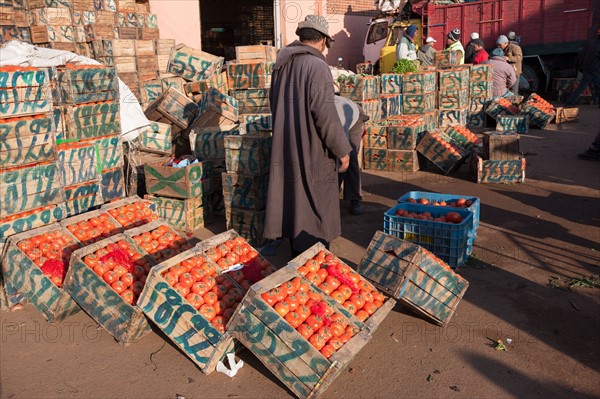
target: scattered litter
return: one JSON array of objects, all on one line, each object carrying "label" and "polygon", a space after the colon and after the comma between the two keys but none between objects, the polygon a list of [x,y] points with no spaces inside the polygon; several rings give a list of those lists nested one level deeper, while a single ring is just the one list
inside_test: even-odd
[{"label": "scattered litter", "polygon": [[355,374],[355,369],[351,367],[348,369],[349,374],[350,373],[351,374]]},{"label": "scattered litter", "polygon": [[18,304],[14,306],[9,310],[12,312],[21,310],[25,307],[22,304]]},{"label": "scattered litter", "polygon": [[496,350],[508,351],[505,345],[502,340],[497,340],[496,343],[497,343],[495,347]]},{"label": "scattered litter", "polygon": [[511,344],[512,343],[512,339],[508,338],[507,337],[506,342],[507,344]]},{"label": "scattered litter", "polygon": [[196,381],[192,378],[188,377],[188,383],[192,384],[193,383]]},{"label": "scattered litter", "polygon": [[433,381],[433,377],[430,373],[427,378],[428,383],[429,382],[432,382]]},{"label": "scattered litter", "polygon": [[460,392],[460,388],[458,386],[454,385],[450,386],[449,388],[452,390],[456,392]]},{"label": "scattered litter", "polygon": [[185,399],[185,397],[181,395],[177,394],[176,395],[176,399]]},{"label": "scattered litter", "polygon": [[578,311],[581,311],[581,309],[574,303],[572,299],[568,299],[570,304],[571,304],[574,309]]},{"label": "scattered litter", "polygon": [[567,284],[568,287],[572,287],[593,288],[600,288],[600,275],[596,274],[588,277],[576,278],[572,278]]},{"label": "scattered litter", "polygon": [[227,368],[221,360],[217,365],[216,371],[224,374],[231,378],[233,378],[237,374],[238,370],[244,366],[244,362],[241,360],[238,362],[235,361],[235,356],[232,352],[226,355],[230,368]]},{"label": "scattered litter", "polygon": [[160,349],[150,354],[150,360],[154,367],[154,371],[156,371],[158,368],[158,364],[156,364],[153,360],[153,356],[159,353],[165,347],[166,343],[167,342],[164,342]]},{"label": "scattered litter", "polygon": [[393,333],[389,336],[396,342],[399,343],[400,341],[395,337],[395,333]]}]

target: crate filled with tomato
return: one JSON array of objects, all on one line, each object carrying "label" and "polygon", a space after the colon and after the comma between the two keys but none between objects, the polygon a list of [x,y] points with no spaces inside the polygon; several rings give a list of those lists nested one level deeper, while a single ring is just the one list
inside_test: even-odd
[{"label": "crate filled with tomato", "polygon": [[30,303],[50,322],[60,321],[79,311],[79,307],[63,288],[63,282],[69,266],[69,260],[73,251],[81,247],[81,244],[71,233],[57,223],[14,235],[9,238],[1,264],[3,277],[5,281],[7,293],[12,297],[19,296],[24,300]]},{"label": "crate filled with tomato", "polygon": [[448,127],[445,132],[454,142],[463,148],[468,151],[473,151],[477,149],[482,146],[482,140],[476,135],[464,126],[458,125],[454,125]]},{"label": "crate filled with tomato", "polygon": [[485,110],[486,113],[495,119],[502,114],[517,115],[520,113],[520,107],[516,105],[509,99],[503,97],[499,97],[492,100],[489,104]]},{"label": "crate filled with tomato", "polygon": [[523,105],[520,114],[528,117],[529,124],[543,129],[552,121],[556,114],[555,108],[548,102],[536,93],[532,93]]},{"label": "crate filled with tomato", "polygon": [[427,131],[420,141],[416,149],[420,153],[432,163],[440,169],[443,173],[447,175],[459,168],[470,153],[448,135],[440,131]]},{"label": "crate filled with tomato", "polygon": [[236,310],[246,291],[203,253],[202,246],[199,245],[164,262],[153,268],[148,278],[146,286],[139,300],[139,306],[149,319],[157,326],[206,374],[211,374],[226,354],[235,351],[234,339],[225,327]]},{"label": "crate filled with tomato", "polygon": [[154,206],[150,201],[143,200],[136,196],[132,196],[109,204],[103,205],[101,209],[109,213],[120,225],[126,229],[130,229],[141,226],[156,220],[160,217],[153,212]]},{"label": "crate filled with tomato", "polygon": [[414,243],[378,231],[374,236],[366,252],[357,269],[361,275],[368,279],[381,290],[426,319],[438,325],[446,325],[452,317],[469,285],[468,281],[452,270],[448,264],[428,250]]},{"label": "crate filled with tomato", "polygon": [[299,274],[308,280],[317,288],[343,307],[346,316],[354,315],[370,329],[374,331],[395,305],[395,301],[387,298],[363,277],[355,271],[334,254],[327,250],[323,244],[317,243],[288,263],[296,268]]},{"label": "crate filled with tomato", "polygon": [[252,286],[228,325],[228,330],[247,348],[287,387],[299,398],[316,397],[326,390],[372,337],[372,331],[353,315],[347,316],[344,308],[327,295],[313,286],[307,279],[299,275],[295,267],[290,265],[274,273],[258,283]]},{"label": "crate filled with tomato", "polygon": [[480,215],[480,206],[481,202],[479,198],[475,197],[452,194],[443,194],[430,192],[412,191],[406,193],[398,199],[398,203],[410,203],[431,206],[449,207],[453,208],[466,209],[472,213],[472,224],[468,232],[467,255],[471,255],[474,242],[477,236],[477,230],[479,225]]},{"label": "crate filled with tomato", "polygon": [[114,235],[122,233],[125,229],[107,212],[100,210],[88,212],[66,219],[59,223],[65,228],[85,246],[92,244],[96,242]]},{"label": "crate filled with tomato", "polygon": [[141,248],[154,259],[155,263],[157,264],[191,248],[199,241],[194,237],[188,239],[181,233],[172,228],[168,223],[160,219],[139,227],[124,232],[129,237]]},{"label": "crate filled with tomato", "polygon": [[75,251],[72,255],[69,269],[65,277],[64,288],[79,305],[99,324],[104,328],[122,345],[126,345],[139,339],[151,330],[149,325],[142,311],[137,305],[137,301],[146,281],[147,276],[151,268],[156,264],[153,258],[149,255],[130,238],[123,234],[118,234]]},{"label": "crate filled with tomato", "polygon": [[432,252],[453,267],[463,266],[468,258],[467,254],[469,235],[472,225],[473,213],[465,209],[450,209],[446,207],[407,203],[400,203],[384,213],[384,233],[418,244]]}]

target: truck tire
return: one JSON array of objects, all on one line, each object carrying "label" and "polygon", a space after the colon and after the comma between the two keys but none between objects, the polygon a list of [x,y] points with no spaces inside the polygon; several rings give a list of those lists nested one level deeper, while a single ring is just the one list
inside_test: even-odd
[{"label": "truck tire", "polygon": [[[542,77],[541,72],[529,65],[523,63],[522,68],[522,74],[525,78],[529,84],[529,88],[524,89],[524,91],[535,93],[539,92],[541,87]],[[521,88],[518,90],[521,91]]]},{"label": "truck tire", "polygon": [[380,60],[376,61],[373,67],[373,75],[379,75],[380,73]]}]

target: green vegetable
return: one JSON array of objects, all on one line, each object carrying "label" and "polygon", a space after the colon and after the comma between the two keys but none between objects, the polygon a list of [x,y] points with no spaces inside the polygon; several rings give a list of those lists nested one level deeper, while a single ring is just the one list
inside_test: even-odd
[{"label": "green vegetable", "polygon": [[419,70],[417,64],[413,61],[412,61],[405,59],[401,59],[396,62],[392,69],[392,73],[400,74],[416,72]]}]

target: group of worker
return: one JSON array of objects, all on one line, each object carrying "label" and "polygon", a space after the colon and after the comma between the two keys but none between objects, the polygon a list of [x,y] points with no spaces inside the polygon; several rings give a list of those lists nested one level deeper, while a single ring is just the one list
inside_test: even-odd
[{"label": "group of worker", "polygon": [[[485,49],[485,45],[477,32],[471,33],[469,43],[464,47],[461,42],[461,31],[457,27],[447,34],[445,49],[458,52],[458,64],[490,64],[494,66],[493,83],[493,93],[495,97],[499,96],[518,95],[519,81],[522,70],[523,53],[515,32],[499,36],[496,42],[497,47],[492,51],[491,58]],[[417,61],[424,66],[430,66],[434,65],[436,49],[432,45],[437,42],[433,37],[429,36],[425,39],[425,43],[417,49],[415,38],[418,29],[416,25],[411,25],[401,32],[397,45],[396,54],[397,60],[404,59]]]}]

